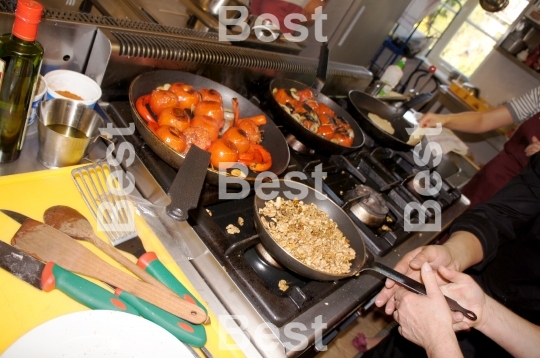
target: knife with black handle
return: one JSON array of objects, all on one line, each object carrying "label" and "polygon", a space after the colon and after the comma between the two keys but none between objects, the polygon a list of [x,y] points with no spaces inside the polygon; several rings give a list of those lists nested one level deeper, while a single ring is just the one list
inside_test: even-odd
[{"label": "knife with black handle", "polygon": [[49,292],[54,289],[58,289],[74,300],[92,309],[102,309],[119,311],[139,315],[139,312],[133,307],[116,296],[112,293],[93,283],[60,267],[52,262],[45,264],[22,251],[0,240],[0,267],[17,277],[35,287],[46,292]]}]

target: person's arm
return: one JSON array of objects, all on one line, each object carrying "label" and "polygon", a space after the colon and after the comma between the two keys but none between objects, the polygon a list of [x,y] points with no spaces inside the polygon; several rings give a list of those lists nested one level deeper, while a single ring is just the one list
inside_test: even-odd
[{"label": "person's arm", "polygon": [[[502,347],[514,357],[537,357],[540,350],[540,328],[520,317],[484,293],[475,281],[468,275],[440,267],[438,271],[439,275],[444,278],[446,283],[439,287],[445,295],[455,300],[462,306],[474,312],[477,316],[477,321],[472,321],[465,318],[460,322],[454,321],[454,330],[466,330],[472,328],[479,330]],[[403,294],[398,292],[397,296],[400,301],[399,316],[404,316],[411,314],[422,317],[423,312],[406,312],[410,307],[403,307],[401,296]],[[423,300],[424,305],[440,303],[440,310],[447,308],[446,302]],[[433,339],[429,333],[421,332],[423,339],[428,342]],[[433,331],[438,328],[430,325],[424,328]],[[425,281],[428,275],[422,270],[422,277]],[[408,330],[421,329],[421,327],[412,327]],[[410,301],[419,301],[413,297]],[[404,320],[407,317],[399,317]]]},{"label": "person's arm", "polygon": [[512,124],[514,120],[510,112],[506,106],[500,106],[492,110],[485,112],[466,112],[454,114],[444,114],[426,113],[420,120],[420,126],[425,127],[434,127],[439,123],[444,127],[454,130],[470,133],[482,133]]},{"label": "person's arm", "polygon": [[[455,220],[451,228],[451,238],[443,245],[434,245],[418,248],[405,255],[396,266],[396,270],[416,280],[420,277],[419,270],[423,263],[427,262],[435,268],[442,266],[452,269],[462,271],[475,265],[479,270],[489,263],[495,256],[500,245],[507,241],[516,239],[516,230],[523,226],[532,219],[540,215],[540,153],[532,157],[527,167],[504,187],[487,203],[480,204]],[[390,315],[394,310],[396,286],[392,280],[387,279],[384,287],[377,296],[375,302],[378,307],[386,305],[385,312]]]},{"label": "person's arm", "polygon": [[421,275],[426,288],[426,296],[422,296],[403,289],[398,290],[396,294],[396,310],[394,313],[394,318],[401,326],[397,329],[401,335],[412,342],[421,346],[425,349],[428,357],[438,358],[439,357],[463,357],[452,327],[453,319],[453,315],[438,285],[436,276],[432,269],[428,263],[424,263],[421,270]]},{"label": "person's arm", "polygon": [[478,326],[477,329],[493,340],[514,357],[537,357],[540,351],[540,327],[533,324],[520,317],[490,297],[487,297],[487,300],[484,314],[486,317],[482,326]]},{"label": "person's arm", "polygon": [[[420,269],[425,262],[429,263],[432,268],[437,269],[442,266],[453,270],[460,271],[477,264],[483,259],[483,251],[481,243],[476,236],[466,231],[455,232],[449,240],[442,245],[431,245],[418,248],[406,254],[393,269],[418,281],[420,278]],[[395,301],[393,297],[398,287],[393,280],[387,279],[384,287],[376,297],[375,304],[379,307],[386,305],[385,310],[386,314],[392,314],[395,308]]]}]

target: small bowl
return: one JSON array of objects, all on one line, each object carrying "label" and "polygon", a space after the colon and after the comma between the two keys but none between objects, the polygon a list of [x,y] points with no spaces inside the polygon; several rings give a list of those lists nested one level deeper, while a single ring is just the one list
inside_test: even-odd
[{"label": "small bowl", "polygon": [[87,76],[74,71],[66,70],[56,70],[47,73],[44,77],[48,85],[46,97],[47,100],[57,98],[70,99],[84,104],[92,108],[93,108],[101,96],[102,92],[100,87],[94,80]]}]

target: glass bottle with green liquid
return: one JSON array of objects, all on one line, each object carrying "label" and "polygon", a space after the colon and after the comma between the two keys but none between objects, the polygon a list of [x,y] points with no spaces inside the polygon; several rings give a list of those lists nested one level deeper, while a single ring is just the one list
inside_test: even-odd
[{"label": "glass bottle with green liquid", "polygon": [[42,16],[43,6],[38,2],[31,0],[18,0],[12,32],[0,36],[0,163],[6,163],[14,161],[18,158],[23,145],[27,119],[41,66],[44,52],[42,45],[36,41],[37,29]]}]

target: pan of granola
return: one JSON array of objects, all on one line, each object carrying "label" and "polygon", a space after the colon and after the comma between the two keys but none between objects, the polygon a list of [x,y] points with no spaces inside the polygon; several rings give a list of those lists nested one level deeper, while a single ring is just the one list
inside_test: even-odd
[{"label": "pan of granola", "polygon": [[[386,266],[375,261],[373,256],[366,249],[362,234],[345,211],[322,193],[301,183],[287,180],[281,180],[265,187],[259,187],[254,202],[254,223],[263,246],[274,259],[289,269],[307,278],[322,281],[332,281],[358,275],[363,271],[369,270],[377,272],[418,294],[426,294],[424,285]],[[468,317],[473,317],[474,313],[463,308],[454,300],[447,298],[450,308],[455,311],[459,311]]]}]

